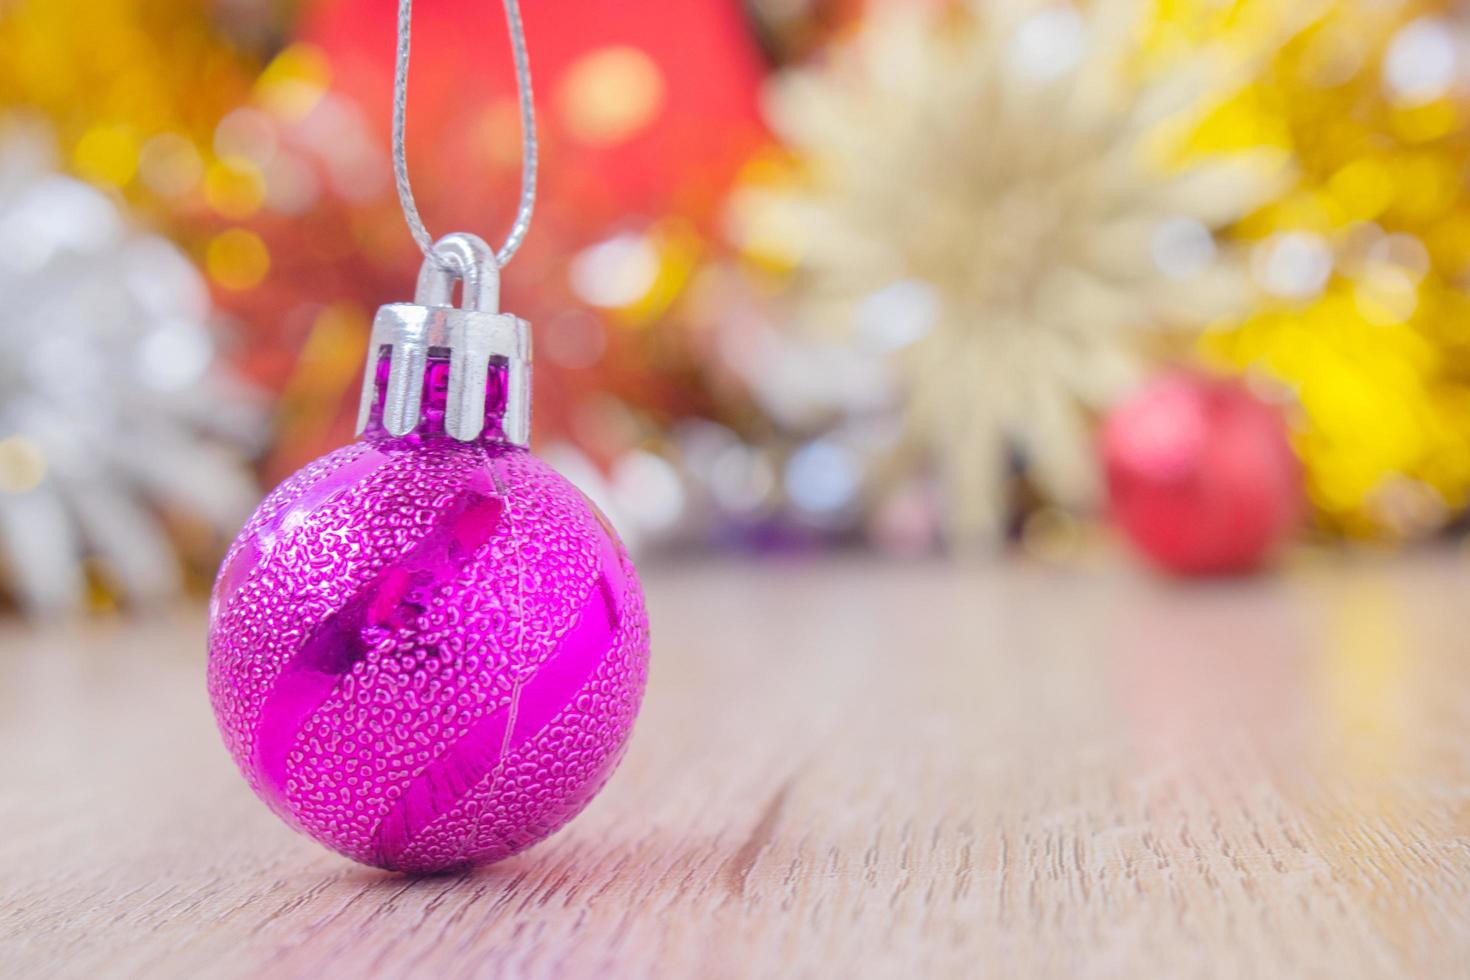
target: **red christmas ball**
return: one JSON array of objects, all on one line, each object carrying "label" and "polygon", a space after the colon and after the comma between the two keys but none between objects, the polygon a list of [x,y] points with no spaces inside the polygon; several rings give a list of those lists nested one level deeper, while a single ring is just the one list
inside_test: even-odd
[{"label": "red christmas ball", "polygon": [[1284,419],[1277,408],[1258,399],[1239,381],[1180,371],[1157,380],[1113,412],[1105,422],[1101,447],[1112,518],[1139,550],[1160,567],[1179,575],[1221,575],[1253,571],[1295,526],[1302,511],[1301,469],[1288,441]]}]

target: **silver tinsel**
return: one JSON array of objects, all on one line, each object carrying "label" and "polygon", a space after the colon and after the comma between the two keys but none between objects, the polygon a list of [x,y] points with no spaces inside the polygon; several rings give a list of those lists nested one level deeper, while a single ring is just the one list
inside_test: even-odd
[{"label": "silver tinsel", "polygon": [[259,494],[240,451],[258,432],[261,413],[251,391],[222,372],[217,364],[207,288],[190,261],[165,239],[133,229],[114,201],[91,186],[55,172],[50,140],[34,126],[11,124],[0,131],[0,563],[0,589],[33,614],[77,609],[86,597],[87,563],[92,561],[111,588],[131,603],[153,601],[178,591],[182,572],[164,516],[184,517],[226,536],[234,531]]}]

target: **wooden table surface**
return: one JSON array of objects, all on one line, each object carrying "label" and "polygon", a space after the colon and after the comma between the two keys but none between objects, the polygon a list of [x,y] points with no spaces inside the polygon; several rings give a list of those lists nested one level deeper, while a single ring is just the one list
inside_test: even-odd
[{"label": "wooden table surface", "polygon": [[19,977],[694,976],[1465,977],[1470,944],[1470,556],[1438,553],[1301,566],[1280,577],[1184,587],[1123,570],[840,563],[673,566],[647,574],[655,641],[651,686],[628,758],[607,790],[571,827],[527,854],[469,875],[412,879],[354,866],[288,831],[251,796],[220,745],[203,692],[202,613],[38,631],[0,626],[0,973]]}]

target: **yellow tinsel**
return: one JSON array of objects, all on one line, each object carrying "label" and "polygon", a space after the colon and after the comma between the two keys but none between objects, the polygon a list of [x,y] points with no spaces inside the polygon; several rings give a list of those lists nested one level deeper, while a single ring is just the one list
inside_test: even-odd
[{"label": "yellow tinsel", "polygon": [[[1405,537],[1434,530],[1470,499],[1470,300],[1465,291],[1470,265],[1470,149],[1462,58],[1470,25],[1456,22],[1442,5],[1410,2],[1390,5],[1349,0],[1297,8],[1270,0],[1242,0],[1224,5],[1188,0],[1160,0],[1150,45],[1155,58],[1182,56],[1202,35],[1279,30],[1286,15],[1306,21],[1243,89],[1211,112],[1193,134],[1185,154],[1208,154],[1266,144],[1286,149],[1295,161],[1297,178],[1291,189],[1231,228],[1230,237],[1252,249],[1266,297],[1250,316],[1219,322],[1201,336],[1201,352],[1216,363],[1268,376],[1289,386],[1302,410],[1297,444],[1306,467],[1311,497],[1325,528],[1358,537]],[[1272,291],[1272,257],[1282,245],[1323,264],[1319,284]],[[1451,66],[1435,72],[1436,58]]]},{"label": "yellow tinsel", "polygon": [[[246,99],[261,60],[249,50],[251,33],[268,27],[261,15],[231,18],[213,5],[183,0],[14,0],[0,5],[0,107],[11,113],[28,113],[44,119],[54,131],[66,169],[100,187],[120,190],[134,205],[169,204],[203,191],[219,157],[213,144],[220,117]],[[269,14],[278,3],[260,7]]]}]

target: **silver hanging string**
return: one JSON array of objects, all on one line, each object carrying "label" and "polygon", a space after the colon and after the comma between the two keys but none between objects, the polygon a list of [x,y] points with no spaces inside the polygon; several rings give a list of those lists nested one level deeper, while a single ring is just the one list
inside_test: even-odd
[{"label": "silver hanging string", "polygon": [[[527,51],[518,0],[503,0],[517,85],[522,136],[521,192],[516,217],[504,243],[496,253],[496,262],[503,267],[516,252],[528,231],[535,201],[538,153],[531,82]],[[392,119],[392,149],[394,176],[399,201],[409,230],[425,256],[436,262],[442,261],[434,251],[434,241],[421,219],[411,188],[407,168],[404,136],[406,116],[407,80],[411,43],[411,20],[412,0],[399,0]]]}]

